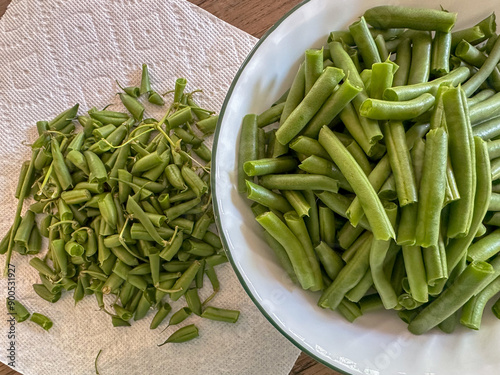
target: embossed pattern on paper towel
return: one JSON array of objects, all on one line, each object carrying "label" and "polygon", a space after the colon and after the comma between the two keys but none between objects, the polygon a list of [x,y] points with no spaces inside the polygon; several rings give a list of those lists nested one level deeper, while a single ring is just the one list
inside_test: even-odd
[{"label": "embossed pattern on paper towel", "polygon": [[[19,0],[13,1],[0,23],[0,206],[3,212],[0,221],[0,237],[5,234],[13,218],[16,202],[13,198],[20,163],[29,157],[29,148],[22,144],[34,140],[36,135],[35,124],[37,120],[49,119],[78,101],[81,114],[91,106],[101,108],[113,102],[112,108],[120,108],[114,93],[120,91],[114,79],[124,84],[139,84],[141,62],[149,63],[153,87],[159,92],[170,90],[176,77],[188,77],[188,89],[204,88],[198,100],[207,107],[219,110],[231,81],[244,58],[255,44],[256,39],[183,0],[50,0]],[[16,266],[16,295],[29,309],[51,316],[55,325],[48,334],[28,321],[17,325],[17,370],[26,375],[91,374],[98,350],[104,349],[99,361],[101,373],[108,374],[198,374],[287,374],[299,352],[266,321],[246,295],[228,264],[219,270],[222,290],[213,305],[242,310],[240,321],[233,327],[223,323],[193,319],[200,327],[200,338],[192,342],[175,346],[157,347],[171,330],[161,334],[161,328],[151,332],[148,325],[153,314],[127,328],[112,328],[108,316],[99,312],[92,296],[86,298],[75,307],[69,292],[54,306],[36,296],[31,287],[38,277],[27,264],[27,259],[14,254],[13,261]],[[159,117],[163,111],[146,103],[148,114]],[[1,297],[5,296],[6,280],[0,279]],[[6,351],[0,350],[0,360],[5,361]],[[0,331],[6,332],[6,323],[2,320]],[[182,306],[181,302],[174,305],[174,310]]]}]

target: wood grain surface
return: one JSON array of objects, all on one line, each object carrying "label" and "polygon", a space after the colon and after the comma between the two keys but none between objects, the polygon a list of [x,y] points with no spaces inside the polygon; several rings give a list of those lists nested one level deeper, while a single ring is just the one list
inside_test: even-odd
[{"label": "wood grain surface", "polygon": [[[241,29],[258,38],[260,38],[270,27],[295,6],[302,0],[194,0],[188,0],[213,14],[219,18]],[[301,353],[289,375],[340,375],[339,373],[330,369],[319,363],[304,353]],[[20,375],[19,373],[0,363],[0,375]],[[0,18],[4,14],[7,7],[11,0],[0,0]]]}]

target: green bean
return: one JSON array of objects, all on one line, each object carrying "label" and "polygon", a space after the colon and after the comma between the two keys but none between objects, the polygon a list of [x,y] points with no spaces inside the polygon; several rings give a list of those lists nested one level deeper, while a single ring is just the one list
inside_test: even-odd
[{"label": "green bean", "polygon": [[297,166],[297,162],[293,158],[289,157],[284,157],[280,158],[276,158],[264,159],[249,161],[245,162],[243,168],[245,172],[248,176],[260,176],[268,174],[288,172],[294,170]]},{"label": "green bean", "polygon": [[257,159],[257,119],[257,115],[246,115],[243,120],[240,140],[238,162],[238,192],[246,192],[246,181],[251,181],[251,177],[247,176],[243,168],[245,162]]},{"label": "green bean", "polygon": [[484,122],[474,126],[472,130],[474,136],[478,136],[484,140],[494,139],[500,135],[500,116]]},{"label": "green bean", "polygon": [[[481,68],[486,60],[487,56],[480,51],[476,48],[464,40],[462,40],[458,45],[455,51],[456,56],[465,62],[477,68]],[[487,81],[497,92],[500,88],[500,73],[497,66],[495,67],[490,75],[488,76]]]},{"label": "green bean", "polygon": [[357,285],[369,267],[369,255],[371,244],[371,240],[364,242],[360,249],[355,253],[353,258],[342,268],[337,276],[330,286],[322,292],[323,293],[318,302],[319,307],[335,309],[340,305],[345,294],[355,286]]},{"label": "green bean", "polygon": [[404,128],[402,122],[391,122],[383,124],[384,133],[386,138],[386,142],[390,164],[395,178],[397,192],[400,205],[403,206],[417,202],[417,192],[415,178],[415,174],[410,162],[410,157],[404,134]]},{"label": "green bean", "polygon": [[306,262],[310,263],[310,268],[313,275],[314,284],[310,288],[311,291],[323,290],[323,284],[319,262],[315,254],[313,246],[305,224],[302,218],[294,211],[290,211],[285,214],[284,217],[287,226],[300,242],[307,258]]},{"label": "green bean", "polygon": [[435,99],[433,95],[428,93],[425,93],[418,97],[407,101],[389,101],[374,99],[366,99],[360,108],[361,115],[370,118],[380,120],[407,120],[412,119],[426,112],[434,105]]},{"label": "green bean", "polygon": [[492,193],[491,197],[490,198],[490,203],[488,209],[490,211],[500,211],[500,194],[496,193]]},{"label": "green bean", "polygon": [[498,277],[490,283],[482,290],[477,294],[470,299],[463,307],[461,316],[460,323],[465,326],[472,329],[479,330],[481,324],[481,320],[486,303],[497,294],[500,290],[500,278]]},{"label": "green bean", "polygon": [[352,225],[348,220],[338,233],[338,242],[341,248],[348,249],[361,234],[365,229],[360,225],[356,227],[352,226]]},{"label": "green bean", "polygon": [[500,230],[497,229],[491,233],[481,239],[470,246],[467,252],[467,257],[468,261],[485,261],[496,254],[500,249],[498,246],[498,242],[500,239]]},{"label": "green bean", "polygon": [[310,204],[309,204],[304,196],[300,191],[294,190],[283,190],[282,193],[290,204],[295,210],[300,217],[309,216],[309,212],[311,208]]},{"label": "green bean", "polygon": [[346,293],[345,298],[351,302],[358,303],[373,285],[373,281],[370,269],[367,270],[364,275],[358,283],[351,290]]},{"label": "green bean", "polygon": [[370,94],[371,98],[378,99],[383,99],[383,94],[385,89],[391,87],[393,82],[394,74],[397,70],[392,63],[386,62],[381,63],[376,63],[372,65],[373,76],[371,85]]},{"label": "green bean", "polygon": [[309,189],[318,190],[322,190],[334,192],[338,192],[338,185],[337,181],[325,176],[308,174],[295,175],[289,174],[275,174],[273,175],[266,175],[261,177],[260,180],[261,185],[266,188],[271,190],[275,189],[282,190],[305,190]]},{"label": "green bean", "polygon": [[476,137],[474,139],[475,144],[476,162],[477,177],[476,190],[472,219],[467,237],[457,238],[450,241],[447,247],[447,266],[449,273],[456,267],[459,261],[463,258],[472,242],[485,215],[489,204],[491,192],[491,183],[490,164],[485,143]]},{"label": "green bean", "polygon": [[[301,102],[303,100],[305,93],[305,63],[302,63],[299,68],[295,76],[293,81],[282,112],[280,119],[280,126],[284,123],[290,115]],[[276,142],[280,144],[280,142]]]},{"label": "green bean", "polygon": [[339,86],[339,89],[333,92],[314,116],[309,122],[305,128],[302,134],[308,137],[317,138],[320,130],[323,125],[328,124],[342,111],[345,106],[349,103],[361,92],[362,88],[351,83],[347,77],[343,84]]},{"label": "green bean", "polygon": [[314,194],[311,190],[305,190],[303,194],[310,208],[309,212],[309,216],[305,218],[306,225],[308,229],[309,234],[314,246],[320,242],[320,235],[319,222],[318,209],[316,200],[316,196]]},{"label": "green bean", "polygon": [[455,24],[457,14],[432,9],[414,8],[386,5],[371,8],[365,11],[364,16],[369,24],[376,28],[382,29],[397,28],[408,28],[418,30],[432,30],[436,31],[449,32]]},{"label": "green bean", "polygon": [[481,67],[462,87],[467,97],[471,96],[491,74],[494,70],[500,60],[500,40],[497,40],[494,45],[490,53],[484,62]]},{"label": "green bean", "polygon": [[427,140],[425,148],[425,160],[423,165],[422,182],[420,185],[416,234],[416,244],[425,248],[430,247],[436,248],[438,244],[440,225],[441,206],[444,199],[446,179],[446,166],[448,137],[443,128],[432,130],[427,134]]},{"label": "green bean", "polygon": [[428,286],[424,264],[422,250],[419,246],[411,246],[403,245],[402,251],[403,251],[404,262],[412,297],[416,302],[428,302]]},{"label": "green bean", "polygon": [[412,52],[411,45],[411,40],[408,38],[406,38],[401,41],[397,47],[395,63],[400,68],[394,73],[393,86],[403,86],[407,84],[411,65]]},{"label": "green bean", "polygon": [[388,51],[384,37],[381,35],[377,35],[374,39],[375,44],[377,48],[378,53],[381,59],[381,60],[387,56],[387,58],[390,57],[390,52]]},{"label": "green bean", "polygon": [[449,133],[449,147],[452,166],[455,173],[455,177],[461,199],[457,201],[450,203],[450,221],[448,224],[448,237],[452,238],[466,235],[469,227],[473,211],[474,198],[472,193],[474,168],[473,153],[469,151],[472,145],[472,139],[469,133],[464,107],[459,88],[456,89],[452,88],[443,93],[443,101]]},{"label": "green bean", "polygon": [[414,34],[412,38],[413,45],[412,48],[412,57],[408,81],[409,85],[424,83],[428,81],[430,73],[432,40],[430,32],[421,31]]},{"label": "green bean", "polygon": [[464,305],[471,297],[475,295],[494,272],[493,268],[490,264],[483,262],[473,262],[458,276],[450,287],[441,293],[439,297],[421,311],[409,325],[408,329],[415,334],[423,334],[443,321]]},{"label": "green bean", "polygon": [[268,232],[264,230],[264,238],[269,246],[273,251],[280,264],[294,283],[298,283],[298,280],[294,270],[293,266],[287,253],[283,246]]},{"label": "green bean", "polygon": [[480,91],[475,95],[474,96],[467,99],[467,102],[470,108],[489,98],[494,95],[495,95],[495,90],[489,89],[485,89]]},{"label": "green bean", "polygon": [[256,218],[257,222],[273,237],[284,247],[289,257],[298,280],[303,289],[308,289],[315,285],[315,280],[312,268],[306,252],[301,243],[288,227],[272,212],[267,212],[260,215]]},{"label": "green bean", "polygon": [[[368,176],[368,180],[375,191],[379,190],[383,183],[390,173],[391,169],[388,157],[383,157],[379,162],[373,170]],[[363,212],[358,196],[353,201],[349,207],[347,211],[347,216],[352,222],[356,224],[364,215],[364,210]]]},{"label": "green bean", "polygon": [[371,241],[372,236],[371,232],[367,231],[364,231],[362,235],[358,237],[350,247],[343,252],[341,256],[342,258],[345,262],[349,262],[360,248],[362,247],[365,242],[369,240]]},{"label": "green bean", "polygon": [[[340,194],[324,191],[316,194],[321,201],[334,212],[338,214],[343,217],[347,218],[347,212],[349,207],[353,200]],[[359,221],[359,226],[367,230],[371,230],[371,228],[366,217],[362,217]],[[319,228],[318,231],[319,234]]]},{"label": "green bean", "polygon": [[339,187],[345,190],[352,192],[352,189],[349,184],[336,165],[331,162],[330,161],[315,155],[311,155],[304,159],[299,166],[300,169],[312,174],[324,175],[338,181]]},{"label": "green bean", "polygon": [[364,17],[361,17],[360,21],[358,21],[349,26],[349,30],[360,53],[367,68],[371,68],[373,64],[381,62],[381,58],[378,52],[377,47],[373,38],[369,31],[368,26],[366,22]]},{"label": "green bean", "polygon": [[192,288],[192,289],[187,290],[184,296],[186,300],[189,309],[196,315],[201,316],[202,312],[202,305],[196,288]]},{"label": "green bean", "polygon": [[283,213],[289,211],[293,209],[292,207],[284,197],[278,194],[273,192],[262,186],[255,184],[251,182],[247,181],[247,198],[263,205],[272,209],[275,209]]},{"label": "green bean", "polygon": [[381,203],[373,188],[370,184],[368,179],[359,166],[334,134],[327,127],[323,127],[320,133],[320,142],[327,150],[334,161],[339,167],[357,195],[376,238],[381,239],[394,238],[394,231],[389,225],[387,216],[383,211]]},{"label": "green bean", "polygon": [[449,63],[449,57],[451,52],[452,46],[452,33],[448,32],[436,32],[432,43],[431,60],[430,72],[432,76],[436,77],[440,77],[450,72]]},{"label": "green bean", "polygon": [[332,281],[335,280],[341,270],[344,266],[344,263],[341,257],[331,248],[324,242],[320,242],[320,244],[315,247],[315,251],[328,276]]},{"label": "green bean", "polygon": [[334,247],[335,243],[335,234],[336,230],[335,225],[335,216],[333,212],[327,207],[320,205],[319,208],[320,237],[322,241],[326,243],[329,247]]},{"label": "green bean", "polygon": [[290,143],[290,148],[298,153],[305,154],[303,155],[309,156],[314,155],[320,157],[324,159],[331,160],[330,156],[326,151],[320,144],[318,140],[303,136],[299,136]]},{"label": "green bean", "polygon": [[[386,309],[394,308],[397,304],[397,296],[390,282],[390,275],[386,275],[384,271],[384,262],[387,256],[391,243],[390,241],[372,240],[369,258],[370,269],[368,273],[371,277],[372,281],[367,283],[371,286],[373,281],[382,301],[383,305]],[[393,227],[395,226],[397,213],[397,206],[393,203],[387,203],[385,206],[385,210]]]},{"label": "green bean", "polygon": [[413,99],[425,93],[431,93],[439,87],[442,83],[446,82],[456,87],[459,83],[463,83],[469,77],[470,73],[469,69],[465,67],[460,67],[441,77],[428,82],[403,86],[399,86],[386,89],[384,93],[384,99],[394,101],[401,101]]},{"label": "green bean", "polygon": [[473,126],[479,124],[479,127],[484,122],[492,119],[500,115],[500,93],[498,93],[471,107],[470,108],[470,120]]},{"label": "green bean", "polygon": [[334,88],[345,75],[340,68],[327,67],[318,79],[309,92],[288,117],[276,132],[276,137],[280,143],[284,145],[289,143],[307,124],[313,117],[331,94]]},{"label": "green bean", "polygon": [[283,110],[285,106],[285,102],[283,102],[276,105],[271,106],[270,108],[258,115],[257,120],[257,124],[259,128],[262,128],[274,123],[280,120]]},{"label": "green bean", "polygon": [[305,96],[309,92],[321,74],[323,70],[323,49],[319,50],[315,49],[309,49],[305,51],[304,69],[305,79]]}]

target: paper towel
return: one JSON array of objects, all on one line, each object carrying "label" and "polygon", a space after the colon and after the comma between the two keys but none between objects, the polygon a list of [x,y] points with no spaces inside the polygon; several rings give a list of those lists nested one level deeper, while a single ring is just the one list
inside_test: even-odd
[{"label": "paper towel", "polygon": [[[36,135],[35,124],[36,120],[48,120],[78,101],[81,113],[92,106],[101,108],[110,103],[118,103],[114,93],[119,91],[115,79],[126,85],[138,85],[140,81],[140,63],[149,64],[153,88],[160,93],[172,89],[175,79],[182,76],[188,78],[188,90],[203,89],[197,100],[207,108],[219,111],[227,90],[240,64],[256,42],[255,38],[227,24],[192,4],[181,0],[154,1],[150,0],[19,0],[13,1],[0,23],[0,206],[2,210],[0,221],[0,237],[5,234],[12,222],[16,204],[14,194],[21,162],[29,158],[30,150],[23,143],[34,141]],[[229,264],[217,268],[222,290],[213,302],[215,306],[241,310],[240,320],[234,325],[191,317],[189,322],[198,324],[201,337],[188,343],[156,347],[177,328],[173,327],[162,333],[165,323],[155,330],[148,329],[154,312],[130,327],[113,328],[108,316],[98,311],[95,298],[89,295],[75,307],[71,293],[65,293],[58,303],[51,304],[36,296],[31,285],[38,282],[36,273],[28,264],[28,258],[14,253],[12,262],[16,268],[16,297],[32,312],[39,312],[48,316],[55,322],[49,333],[29,321],[16,324],[16,370],[26,375],[74,375],[94,373],[94,360],[100,348],[99,368],[102,375],[127,374],[288,374],[299,353],[260,313],[243,290]],[[7,362],[7,314],[0,322],[0,361]],[[0,284],[2,298],[7,295],[7,282],[2,277]],[[149,115],[160,117],[162,112],[148,105]],[[180,302],[173,305],[174,311],[184,304]]]}]

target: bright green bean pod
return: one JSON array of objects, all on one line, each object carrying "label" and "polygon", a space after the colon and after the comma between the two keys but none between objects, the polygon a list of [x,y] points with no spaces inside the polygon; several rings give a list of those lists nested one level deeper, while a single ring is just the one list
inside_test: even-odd
[{"label": "bright green bean pod", "polygon": [[484,122],[492,119],[500,115],[500,93],[496,93],[496,94],[475,105],[470,108],[470,120],[473,126]]},{"label": "bright green bean pod", "polygon": [[345,190],[352,192],[352,189],[346,179],[335,164],[328,160],[315,155],[311,155],[304,159],[298,167],[302,170],[311,174],[324,175],[338,181],[339,187]]},{"label": "bright green bean pod", "polygon": [[294,158],[288,157],[283,157],[281,158],[266,158],[258,160],[254,160],[245,162],[243,168],[245,172],[248,176],[260,176],[268,174],[281,173],[289,172],[293,170],[297,167],[297,163]]},{"label": "bright green bean pod", "polygon": [[452,239],[447,246],[447,264],[448,272],[451,272],[465,255],[477,232],[479,227],[485,216],[489,204],[491,192],[491,181],[490,164],[486,144],[475,136],[476,168],[477,173],[476,192],[474,200],[474,206],[472,220],[468,234],[464,237]]},{"label": "bright green bean pod", "polygon": [[428,81],[430,73],[431,59],[431,50],[432,42],[431,33],[423,31],[415,33],[412,37],[413,46],[412,47],[412,58],[408,80],[409,85],[424,83]]},{"label": "bright green bean pod", "polygon": [[460,308],[483,287],[485,281],[489,280],[494,272],[493,267],[489,264],[484,262],[473,262],[465,269],[445,291],[439,295],[439,297],[421,311],[409,325],[408,330],[416,335],[423,334],[443,321]]},{"label": "bright green bean pod", "polygon": [[448,138],[444,129],[440,128],[431,131],[426,135],[425,160],[423,165],[422,180],[420,185],[419,194],[417,223],[416,234],[416,245],[424,247],[437,247],[440,229],[441,209],[444,199],[446,184],[446,163],[448,152],[447,148]]},{"label": "bright green bean pod", "polygon": [[339,87],[338,90],[334,91],[307,125],[302,133],[305,136],[315,138],[317,137],[322,126],[331,122],[345,107],[349,103],[361,92],[362,88],[351,83],[347,77]]},{"label": "bright green bean pod", "polygon": [[172,309],[170,305],[166,302],[162,304],[161,304],[157,312],[153,318],[150,325],[150,329],[156,329],[162,322],[165,319]]},{"label": "bright green bean pod", "polygon": [[404,86],[408,83],[408,79],[411,65],[412,54],[411,43],[410,39],[406,38],[398,45],[396,53],[396,58],[395,63],[400,68],[394,73],[393,86]]},{"label": "bright green bean pod", "polygon": [[403,86],[399,86],[386,89],[384,93],[384,99],[394,101],[401,101],[413,99],[425,93],[431,93],[439,87],[443,83],[447,83],[456,86],[469,78],[470,72],[467,67],[460,67],[441,77],[428,82]]},{"label": "bright green bean pod", "polygon": [[379,29],[400,28],[407,28],[417,30],[430,30],[448,32],[453,28],[456,20],[457,14],[448,12],[443,10],[439,10],[420,8],[412,8],[400,6],[384,5],[371,8],[365,11],[364,16],[369,24]]},{"label": "bright green bean pod", "polygon": [[335,216],[332,210],[327,207],[320,205],[319,208],[320,235],[321,240],[331,247],[335,247],[335,236],[336,232],[335,223]]},{"label": "bright green bean pod", "polygon": [[251,177],[247,176],[243,168],[245,162],[257,159],[257,148],[258,136],[257,115],[246,115],[243,120],[241,129],[239,149],[238,160],[238,190],[241,194],[246,191],[246,181],[251,181]]},{"label": "bright green bean pod", "polygon": [[309,92],[321,74],[323,70],[323,49],[307,49],[305,52],[304,68],[305,80],[305,96]]},{"label": "bright green bean pod", "polygon": [[257,120],[258,127],[261,128],[265,127],[276,122],[280,120],[283,110],[285,106],[285,102],[283,102],[272,106],[268,109],[258,115]]},{"label": "bright green bean pod", "polygon": [[372,69],[373,73],[370,91],[370,97],[376,99],[383,99],[383,94],[386,88],[391,87],[393,82],[394,74],[398,69],[394,67],[394,63],[386,62],[377,63],[373,64]]},{"label": "bright green bean pod", "polygon": [[288,227],[272,212],[268,212],[260,215],[256,218],[257,222],[285,248],[293,267],[298,280],[303,289],[309,289],[315,285],[315,280],[312,268],[306,252],[301,243]]},{"label": "bright green bean pod", "polygon": [[432,76],[436,77],[440,77],[450,72],[449,61],[449,57],[451,52],[452,38],[452,34],[449,32],[436,32],[432,43],[431,60],[430,72]]},{"label": "bright green bean pod", "polygon": [[473,164],[473,154],[470,152],[473,141],[469,131],[463,102],[461,97],[460,88],[449,88],[443,95],[443,102],[449,134],[449,149],[451,161],[461,199],[457,201],[450,203],[450,218],[447,235],[451,238],[463,236],[467,235],[473,211],[474,200],[473,191],[473,176],[475,167]]},{"label": "bright green bean pod", "polygon": [[294,211],[289,212],[285,213],[284,218],[288,227],[291,231],[294,234],[301,244],[311,268],[311,271],[313,275],[314,283],[310,288],[311,291],[323,290],[323,282],[319,263],[317,258],[306,226],[302,218]]},{"label": "bright green bean pod", "polygon": [[396,183],[396,187],[398,195],[399,204],[402,206],[417,202],[417,192],[414,171],[411,164],[405,136],[403,124],[400,122],[392,122],[388,123],[384,123],[383,126],[390,163]]},{"label": "bright green bean pod", "polygon": [[413,119],[426,112],[434,105],[435,99],[433,95],[428,93],[425,93],[418,97],[407,101],[390,101],[374,99],[366,99],[360,107],[360,111],[361,115],[370,118],[380,120],[406,120]]},{"label": "bright green bean pod", "polygon": [[277,189],[280,190],[322,190],[336,193],[338,190],[338,182],[328,177],[322,175],[302,174],[274,174],[272,175],[265,175],[260,178],[260,184],[264,187],[271,190]]},{"label": "bright green bean pod", "polygon": [[315,247],[315,251],[328,276],[332,281],[335,280],[341,270],[344,266],[344,262],[340,256],[331,248],[324,242],[320,242],[320,244]]},{"label": "bright green bean pod", "polygon": [[325,308],[336,309],[342,301],[346,293],[359,283],[369,267],[369,254],[371,246],[371,234],[370,236],[370,240],[364,242],[360,249],[355,253],[353,258],[347,262],[346,266],[343,267],[335,279],[329,287],[323,291],[323,293],[318,302],[318,306]]},{"label": "bright green bean pod", "polygon": [[272,209],[275,209],[281,212],[287,212],[293,209],[292,207],[284,197],[265,188],[265,187],[255,184],[251,182],[247,181],[247,198],[251,200],[261,204]]},{"label": "bright green bean pod", "polygon": [[314,246],[320,242],[320,234],[319,223],[318,208],[316,200],[316,196],[314,194],[311,190],[306,190],[302,192],[309,206],[311,207],[309,211],[309,216],[305,218],[305,222],[308,229],[309,234]]},{"label": "bright green bean pod", "polygon": [[467,97],[471,96],[491,74],[499,62],[500,60],[500,38],[495,43],[491,51],[481,67],[462,87]]},{"label": "bright green bean pod", "polygon": [[[299,68],[295,76],[293,81],[282,112],[280,119],[280,125],[282,125],[303,99],[305,94],[305,63],[302,63]],[[281,144],[280,142],[277,143]]]},{"label": "bright green bean pod", "polygon": [[467,257],[468,261],[485,261],[496,254],[500,251],[499,243],[500,239],[500,230],[498,229],[491,233],[481,239],[470,246],[467,252]]},{"label": "bright green bean pod", "polygon": [[288,117],[285,121],[278,129],[275,136],[282,145],[288,144],[294,138],[295,138],[319,110],[324,103],[332,93],[334,88],[345,75],[341,69],[328,66],[318,79],[309,92]]},{"label": "bright green bean pod", "polygon": [[[379,54],[377,47],[373,38],[369,31],[368,26],[364,17],[362,16],[360,20],[356,22],[349,26],[349,30],[360,53],[367,68],[371,68],[373,64],[381,62],[381,57]],[[386,59],[386,56],[382,57]]]},{"label": "bright green bean pod", "polygon": [[[349,207],[353,200],[349,198],[338,193],[333,193],[325,191],[321,192],[316,194],[321,201],[334,212],[338,214],[343,217],[348,218],[347,213]],[[366,217],[362,217],[359,221],[359,225],[363,228],[371,231],[371,228]]]},{"label": "bright green bean pod", "polygon": [[309,212],[311,208],[310,204],[308,202],[304,196],[300,191],[296,190],[283,190],[282,193],[287,200],[295,210],[300,217],[309,216]]},{"label": "bright green bean pod", "polygon": [[415,301],[424,303],[428,301],[428,286],[424,264],[422,250],[419,246],[411,246],[403,245],[402,251],[403,251],[404,262],[412,297]]},{"label": "bright green bean pod", "polygon": [[[369,271],[373,282],[385,308],[388,309],[394,308],[397,304],[397,296],[390,282],[390,276],[386,275],[384,268],[384,262],[387,256],[392,241],[383,241],[374,239],[371,244],[369,259],[370,269]],[[385,206],[385,210],[393,227],[396,225],[397,207],[394,203],[387,203]]]}]

